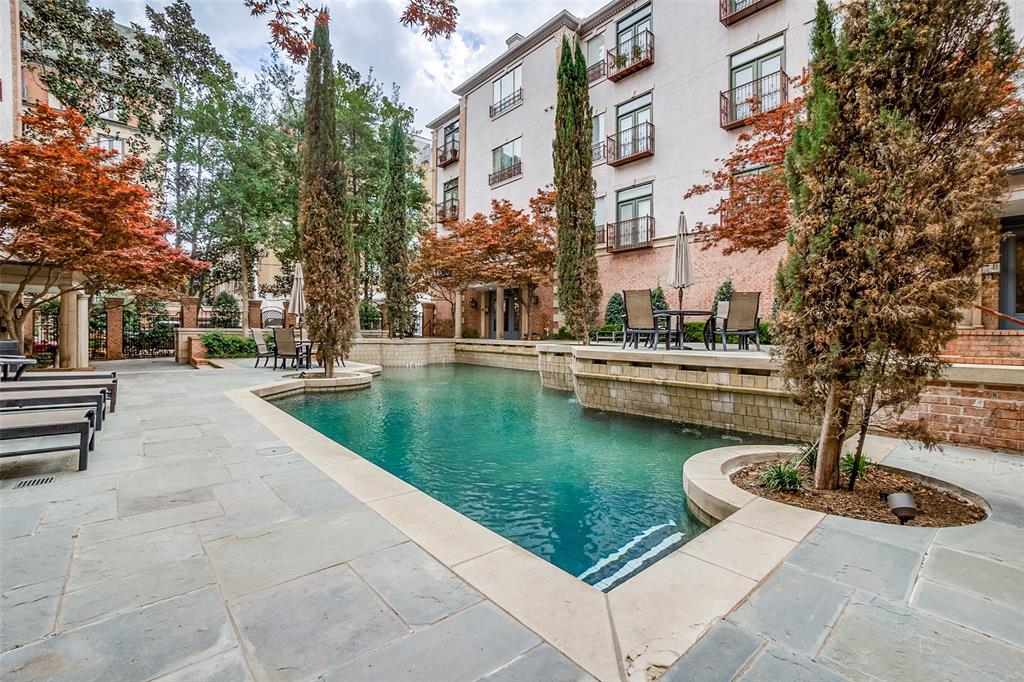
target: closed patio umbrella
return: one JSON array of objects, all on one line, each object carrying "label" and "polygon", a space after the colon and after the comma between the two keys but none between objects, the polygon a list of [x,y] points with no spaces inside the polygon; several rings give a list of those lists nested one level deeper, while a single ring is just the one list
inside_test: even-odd
[{"label": "closed patio umbrella", "polygon": [[687,226],[685,214],[680,211],[669,282],[670,286],[678,289],[678,308],[682,310],[683,289],[694,284],[693,270],[687,236]]},{"label": "closed patio umbrella", "polygon": [[296,315],[299,328],[302,329],[302,324],[301,319],[306,307],[303,290],[304,284],[301,262],[296,261],[293,276],[293,283],[289,307],[289,311]]}]

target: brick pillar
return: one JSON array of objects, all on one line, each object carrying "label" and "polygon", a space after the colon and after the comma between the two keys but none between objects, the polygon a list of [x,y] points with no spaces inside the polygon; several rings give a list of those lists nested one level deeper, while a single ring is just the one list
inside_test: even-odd
[{"label": "brick pillar", "polygon": [[109,298],[105,298],[106,321],[106,359],[111,360],[118,360],[123,358],[123,306],[124,302],[122,298]]},{"label": "brick pillar", "polygon": [[422,334],[424,337],[433,336],[432,324],[435,316],[435,303],[422,303]]},{"label": "brick pillar", "polygon": [[200,302],[198,297],[183,297],[181,300],[181,327],[187,329],[192,329],[197,328]]},{"label": "brick pillar", "polygon": [[252,328],[262,328],[262,301],[258,300],[250,300],[248,303],[248,326]]},{"label": "brick pillar", "polygon": [[282,302],[283,320],[282,324],[284,328],[293,328],[295,325],[295,315],[289,313],[290,300],[286,300]]}]

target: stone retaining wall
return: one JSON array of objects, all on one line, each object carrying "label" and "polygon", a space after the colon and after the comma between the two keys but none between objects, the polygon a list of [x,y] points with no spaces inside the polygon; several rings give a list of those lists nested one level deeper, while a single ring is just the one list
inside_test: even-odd
[{"label": "stone retaining wall", "polygon": [[531,342],[513,342],[489,340],[461,340],[454,344],[454,362],[458,363],[535,372],[538,371],[538,358],[536,344]]},{"label": "stone retaining wall", "polygon": [[576,394],[582,404],[586,407],[791,439],[810,439],[817,435],[819,424],[798,409],[784,389],[767,358],[736,357],[734,362],[710,355],[706,359],[656,352],[622,353],[621,359],[601,358],[599,352],[587,352],[580,349],[572,363]]},{"label": "stone retaining wall", "polygon": [[353,361],[388,367],[398,367],[437,364],[446,364],[455,362],[453,341],[444,339],[363,339],[354,340],[352,350],[349,356]]},{"label": "stone retaining wall", "polygon": [[542,385],[547,388],[568,391],[575,391],[572,370],[572,352],[570,347],[564,345],[546,344],[537,346],[538,356],[538,368],[540,373]]}]

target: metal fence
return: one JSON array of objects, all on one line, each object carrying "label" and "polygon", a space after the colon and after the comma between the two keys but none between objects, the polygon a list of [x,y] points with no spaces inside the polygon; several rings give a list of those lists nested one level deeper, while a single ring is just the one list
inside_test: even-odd
[{"label": "metal fence", "polygon": [[241,321],[242,317],[241,311],[234,311],[210,309],[200,309],[197,318],[197,328],[220,328],[233,329],[242,327]]},{"label": "metal fence", "polygon": [[91,311],[89,322],[89,359],[106,359],[107,355],[107,311],[103,309]]},{"label": "metal fence", "polygon": [[174,355],[174,331],[180,321],[171,317],[165,313],[125,314],[122,339],[122,350],[125,357],[152,357],[170,355]]}]

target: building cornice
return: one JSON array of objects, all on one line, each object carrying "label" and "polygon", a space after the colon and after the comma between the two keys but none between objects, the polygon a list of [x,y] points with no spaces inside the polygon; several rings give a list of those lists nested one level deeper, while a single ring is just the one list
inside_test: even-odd
[{"label": "building cornice", "polygon": [[460,106],[459,104],[455,104],[454,106],[426,125],[429,130],[435,130],[449,121],[458,115]]},{"label": "building cornice", "polygon": [[583,20],[579,27],[580,36],[584,35],[606,23],[615,15],[630,5],[651,1],[649,0],[613,0],[594,12]]},{"label": "building cornice", "polygon": [[566,10],[562,10],[551,19],[507,50],[501,55],[457,87],[453,91],[456,95],[464,96],[496,75],[503,68],[512,62],[524,56],[542,43],[559,29],[568,28],[574,32],[578,30],[581,23],[579,19]]}]

